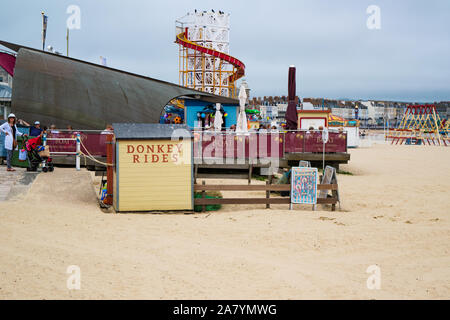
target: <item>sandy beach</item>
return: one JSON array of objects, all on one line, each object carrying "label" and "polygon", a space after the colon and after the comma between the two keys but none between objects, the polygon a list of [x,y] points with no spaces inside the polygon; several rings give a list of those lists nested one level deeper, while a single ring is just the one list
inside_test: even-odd
[{"label": "sandy beach", "polygon": [[[224,206],[222,210],[208,214],[114,214],[102,212],[98,207],[95,188],[99,181],[85,170],[77,172],[72,168],[56,168],[54,173],[39,174],[29,190],[19,198],[0,202],[0,299],[9,299],[450,299],[450,196],[450,147],[396,146],[377,144],[371,147],[351,149],[351,161],[340,169],[351,173],[338,175],[342,211],[330,212],[329,208],[320,208],[314,212],[307,207],[290,212],[287,205],[276,205],[266,210],[265,205],[247,206]],[[67,269],[69,265],[78,265],[81,271],[81,290],[67,290]],[[372,265],[380,266],[382,287],[378,290],[368,290],[366,282],[369,275],[365,270]]]}]

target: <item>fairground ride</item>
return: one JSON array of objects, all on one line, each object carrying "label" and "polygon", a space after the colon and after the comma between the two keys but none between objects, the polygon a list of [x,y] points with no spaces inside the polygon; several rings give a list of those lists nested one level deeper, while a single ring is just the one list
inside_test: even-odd
[{"label": "fairground ride", "polygon": [[392,130],[387,138],[391,139],[391,144],[401,144],[405,143],[414,144],[442,145],[446,146],[450,143],[448,132],[449,130],[447,120],[441,120],[439,114],[437,113],[435,105],[408,105],[398,128]]},{"label": "fairground ride", "polygon": [[233,98],[237,97],[236,87],[235,82],[245,75],[245,66],[243,62],[229,55],[229,15],[221,11],[215,12],[214,10],[198,12],[196,11],[188,13],[183,17],[176,20],[176,43],[179,44],[179,84],[186,87],[214,94]]}]

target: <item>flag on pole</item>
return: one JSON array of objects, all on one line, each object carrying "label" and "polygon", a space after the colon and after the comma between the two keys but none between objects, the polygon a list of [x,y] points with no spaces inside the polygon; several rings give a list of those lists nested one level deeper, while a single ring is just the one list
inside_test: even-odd
[{"label": "flag on pole", "polygon": [[42,42],[43,46],[42,50],[44,51],[45,50],[45,46],[46,36],[47,28],[48,16],[45,15],[43,11],[42,13],[43,21],[42,38]]}]

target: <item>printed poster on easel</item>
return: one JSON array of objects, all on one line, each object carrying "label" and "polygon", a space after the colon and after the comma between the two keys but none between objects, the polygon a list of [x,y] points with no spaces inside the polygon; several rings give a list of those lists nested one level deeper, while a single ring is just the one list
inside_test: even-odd
[{"label": "printed poster on easel", "polygon": [[310,204],[315,205],[317,202],[317,192],[318,172],[317,168],[303,167],[292,167],[291,172],[291,203],[300,204]]},{"label": "printed poster on easel", "polygon": [[[336,172],[335,168],[330,166],[326,166],[323,174],[321,184],[332,184],[334,179],[332,179],[336,177]],[[327,198],[328,192],[328,190],[323,190],[319,191],[319,198]]]},{"label": "printed poster on easel", "polygon": [[[336,170],[335,168],[330,166],[326,166],[326,167],[323,174],[321,184],[338,184]],[[328,190],[323,190],[319,191],[319,198],[327,198],[328,196]],[[337,199],[339,203],[339,208],[341,204],[338,190],[335,191]]]}]

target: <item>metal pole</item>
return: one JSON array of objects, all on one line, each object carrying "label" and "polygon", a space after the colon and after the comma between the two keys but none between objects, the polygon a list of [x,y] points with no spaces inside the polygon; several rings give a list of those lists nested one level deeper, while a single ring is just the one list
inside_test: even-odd
[{"label": "metal pole", "polygon": [[324,173],[325,165],[325,140],[323,140],[323,171]]},{"label": "metal pole", "polygon": [[66,37],[67,45],[67,57],[69,57],[69,28],[67,28],[67,33]]},{"label": "metal pole", "polygon": [[43,11],[41,12],[42,16],[42,25],[43,23],[42,28],[42,50],[45,51],[45,25],[44,27],[45,23],[45,15]]},{"label": "metal pole", "polygon": [[80,154],[81,150],[80,149],[80,134],[78,133],[76,137],[76,170],[79,171],[80,171]]},{"label": "metal pole", "polygon": [[112,164],[113,160],[113,135],[111,134],[107,134],[106,148],[107,152],[107,194],[104,203],[108,205],[112,205],[113,203],[113,167],[108,164]]},{"label": "metal pole", "polygon": [[[48,134],[44,133],[42,138],[43,146],[44,146],[44,150],[45,150],[47,143],[47,135]],[[45,160],[42,160],[42,164],[44,165],[45,164]]]}]

